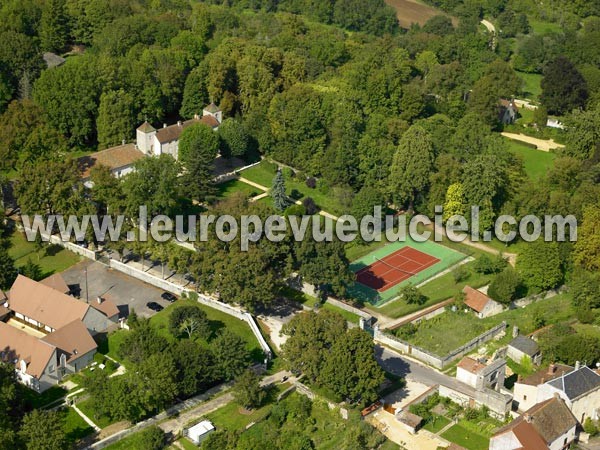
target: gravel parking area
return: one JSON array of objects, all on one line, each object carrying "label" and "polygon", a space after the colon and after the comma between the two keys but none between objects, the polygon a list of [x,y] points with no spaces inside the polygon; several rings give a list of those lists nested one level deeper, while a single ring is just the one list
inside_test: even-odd
[{"label": "gravel parking area", "polygon": [[161,298],[162,290],[119,272],[111,269],[101,263],[88,260],[84,260],[62,273],[64,280],[71,288],[73,293],[82,299],[86,300],[86,268],[87,270],[87,297],[91,303],[98,297],[110,299],[119,307],[121,317],[127,317],[133,308],[139,316],[149,317],[156,313],[145,306],[147,302],[154,301],[165,307],[170,303]]}]

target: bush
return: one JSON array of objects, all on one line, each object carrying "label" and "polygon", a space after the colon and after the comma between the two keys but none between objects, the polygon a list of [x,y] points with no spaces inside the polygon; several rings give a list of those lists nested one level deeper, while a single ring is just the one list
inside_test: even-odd
[{"label": "bush", "polygon": [[479,419],[479,417],[480,413],[478,409],[469,407],[465,409],[464,414],[465,419],[472,421]]},{"label": "bush", "polygon": [[319,208],[311,197],[307,197],[303,200],[302,204],[305,210],[306,214],[311,215],[317,214],[319,212],[320,208]]},{"label": "bush", "polygon": [[404,299],[408,304],[416,304],[421,305],[425,303],[428,298],[422,294],[420,290],[412,284],[408,283],[399,290],[400,297]]},{"label": "bush", "polygon": [[597,426],[593,420],[589,417],[584,421],[583,428],[583,430],[587,433],[593,436],[597,435],[599,431]]},{"label": "bush", "polygon": [[459,265],[461,266],[458,266],[452,270],[452,275],[455,282],[455,283],[459,283],[468,279],[470,275],[470,274],[469,270],[463,265]]},{"label": "bush", "polygon": [[506,260],[500,255],[495,256],[493,258],[489,256],[484,254],[474,262],[474,269],[477,273],[486,274],[498,273],[502,271],[507,265]]},{"label": "bush", "polygon": [[417,332],[418,328],[415,324],[411,323],[408,324],[400,327],[395,332],[396,336],[402,339],[407,339],[414,335]]},{"label": "bush", "polygon": [[292,199],[297,200],[301,199],[303,197],[303,193],[302,193],[296,189],[292,189],[290,196]]},{"label": "bush", "polygon": [[282,170],[283,174],[285,179],[290,179],[294,178],[295,173],[294,172],[291,168],[288,167],[284,167]]},{"label": "bush", "polygon": [[317,185],[317,180],[313,177],[308,177],[305,182],[306,186],[311,189],[315,189]]},{"label": "bush", "polygon": [[508,267],[497,275],[489,285],[488,294],[494,300],[504,304],[508,304],[519,297],[523,292],[523,286],[518,273],[512,268],[512,267]]},{"label": "bush", "polygon": [[330,185],[323,179],[319,179],[317,183],[317,187],[320,193],[321,192],[323,194],[328,194],[330,189]]},{"label": "bush", "polygon": [[285,217],[292,216],[302,216],[306,214],[306,210],[304,206],[302,205],[298,205],[294,204],[290,206],[284,211],[284,215]]}]

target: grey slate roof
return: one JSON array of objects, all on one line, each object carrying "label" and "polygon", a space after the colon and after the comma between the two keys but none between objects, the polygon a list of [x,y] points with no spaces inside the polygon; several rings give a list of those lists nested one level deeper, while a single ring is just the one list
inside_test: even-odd
[{"label": "grey slate roof", "polygon": [[564,392],[571,401],[594,390],[600,387],[600,376],[595,372],[586,366],[584,366],[578,369],[546,383],[555,388]]},{"label": "grey slate roof", "polygon": [[530,356],[536,355],[539,351],[539,347],[537,343],[532,339],[525,336],[519,335],[510,342],[509,346],[513,347]]},{"label": "grey slate roof", "polygon": [[219,107],[213,102],[212,102],[203,109],[213,114],[220,111]]}]

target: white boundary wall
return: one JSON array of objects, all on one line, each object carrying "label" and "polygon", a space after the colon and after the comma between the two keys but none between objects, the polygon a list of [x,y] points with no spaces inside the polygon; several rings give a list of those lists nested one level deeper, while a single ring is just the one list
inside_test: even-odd
[{"label": "white boundary wall", "polygon": [[[246,312],[239,308],[229,305],[166,280],[157,277],[134,267],[113,259],[109,259],[109,267],[118,271],[164,290],[180,296],[185,293],[188,295],[192,293],[197,294],[198,302],[244,321],[248,324],[263,351],[268,358],[272,357],[272,352],[254,319],[250,313]],[[58,236],[43,234],[41,236],[49,242],[60,246],[79,255],[93,260],[97,260],[97,256],[96,252],[90,250],[69,242],[64,242]]]}]

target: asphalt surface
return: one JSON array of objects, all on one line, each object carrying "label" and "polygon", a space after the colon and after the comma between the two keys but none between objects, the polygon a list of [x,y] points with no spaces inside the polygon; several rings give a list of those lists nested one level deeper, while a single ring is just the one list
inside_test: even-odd
[{"label": "asphalt surface", "polygon": [[[87,259],[64,271],[61,275],[75,294],[85,301],[86,296],[90,302],[95,301],[99,297],[110,299],[118,306],[121,317],[127,317],[133,308],[140,317],[151,317],[155,312],[146,307],[147,302],[154,301],[165,307],[171,304],[160,297],[163,291],[153,286],[114,270],[110,269],[102,263],[91,261]],[[86,268],[87,270],[87,284],[86,281]]]}]

